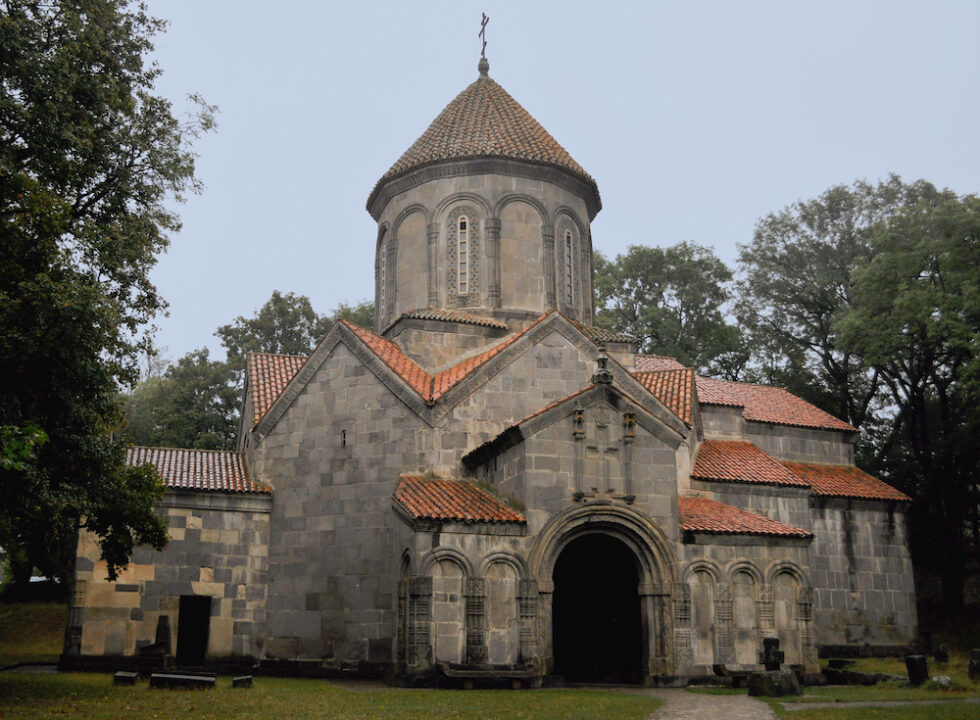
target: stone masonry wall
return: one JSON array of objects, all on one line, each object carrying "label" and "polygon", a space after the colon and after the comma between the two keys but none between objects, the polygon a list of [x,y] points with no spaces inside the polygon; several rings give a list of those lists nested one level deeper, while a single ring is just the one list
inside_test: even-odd
[{"label": "stone masonry wall", "polygon": [[76,563],[76,589],[73,605],[81,610],[82,632],[81,655],[133,655],[140,645],[154,642],[158,618],[168,614],[172,648],[176,653],[180,597],[188,595],[210,596],[212,600],[207,659],[258,657],[263,653],[269,538],[269,496],[238,496],[215,493],[169,493],[162,500],[158,509],[168,520],[170,541],[162,552],[139,546],[115,583],[106,580],[106,562],[99,560],[99,548],[93,536],[83,533],[79,539]]},{"label": "stone masonry wall", "polygon": [[896,503],[892,508],[883,502],[815,498],[812,513],[815,538],[811,551],[811,574],[816,594],[815,621],[818,643],[822,645],[862,647],[866,644],[873,646],[906,646],[917,634],[917,621],[912,566],[907,547],[907,528],[903,503]]}]

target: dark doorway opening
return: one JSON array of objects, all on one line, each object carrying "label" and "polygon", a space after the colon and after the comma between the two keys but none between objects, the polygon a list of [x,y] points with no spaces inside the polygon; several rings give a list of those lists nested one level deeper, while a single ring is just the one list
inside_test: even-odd
[{"label": "dark doorway opening", "polygon": [[212,598],[208,596],[181,596],[179,603],[178,625],[176,655],[176,663],[180,666],[203,666],[208,642]]},{"label": "dark doorway opening", "polygon": [[555,673],[572,682],[609,683],[634,683],[642,681],[642,636],[636,560],[631,550],[619,539],[599,534],[589,534],[571,541],[559,556],[554,572],[553,618],[553,645],[555,657]]}]

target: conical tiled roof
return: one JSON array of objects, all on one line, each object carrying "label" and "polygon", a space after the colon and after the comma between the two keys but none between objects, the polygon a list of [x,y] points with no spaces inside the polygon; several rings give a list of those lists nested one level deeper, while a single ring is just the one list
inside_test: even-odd
[{"label": "conical tiled roof", "polygon": [[592,186],[597,196],[598,191],[594,180],[542,126],[493,79],[481,71],[480,77],[460,93],[439,115],[428,128],[380,179],[371,194],[373,199],[385,183],[394,178],[431,163],[453,160],[493,157],[522,160],[557,167],[574,175]]}]

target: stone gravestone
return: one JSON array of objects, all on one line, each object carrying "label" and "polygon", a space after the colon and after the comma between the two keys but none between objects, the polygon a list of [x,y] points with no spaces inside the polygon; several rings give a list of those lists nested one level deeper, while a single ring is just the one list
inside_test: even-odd
[{"label": "stone gravestone", "polygon": [[980,649],[972,649],[971,656],[968,667],[969,676],[972,682],[976,683],[980,681]]},{"label": "stone gravestone", "polygon": [[785,653],[779,650],[779,642],[778,638],[763,638],[763,650],[760,654],[759,658],[759,662],[765,665],[765,671],[778,671],[785,658]]},{"label": "stone gravestone", "polygon": [[910,686],[920,686],[929,679],[927,661],[925,654],[906,655],[905,660]]},{"label": "stone gravestone", "polygon": [[802,691],[796,673],[788,669],[780,671],[780,666],[785,658],[784,652],[779,650],[779,638],[763,638],[763,649],[759,654],[759,661],[767,669],[763,672],[752,672],[748,678],[748,695],[753,696],[778,697],[792,695],[801,695]]},{"label": "stone gravestone", "polygon": [[934,654],[934,658],[937,663],[947,663],[949,659],[948,651],[944,645],[940,645],[935,649]]},{"label": "stone gravestone", "polygon": [[159,669],[169,667],[171,654],[169,619],[168,615],[161,615],[158,619],[155,638],[155,642],[138,648],[137,652],[138,658],[138,669],[141,676],[147,676]]}]

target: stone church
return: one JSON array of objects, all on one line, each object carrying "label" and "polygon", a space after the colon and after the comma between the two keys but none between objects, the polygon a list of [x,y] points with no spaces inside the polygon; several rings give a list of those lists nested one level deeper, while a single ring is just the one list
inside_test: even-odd
[{"label": "stone church", "polygon": [[158,510],[169,522],[170,543],[161,553],[141,547],[116,582],[109,582],[93,538],[80,537],[65,666],[132,662],[162,632],[176,663],[188,666],[261,663],[268,671],[318,674],[353,672],[412,681],[431,677],[538,684],[548,676],[587,682],[677,683],[718,669],[756,669],[763,637],[778,637],[787,663],[815,671],[819,653],[906,647],[918,629],[905,512],[910,498],[854,466],[855,428],[778,388],[705,378],[670,358],[638,355],[634,338],[594,327],[592,220],[602,207],[597,183],[490,75],[484,58],[478,74],[378,181],[366,203],[376,222],[375,330],[338,322],[309,356],[249,355],[237,452],[135,447],[129,461],[156,465],[169,486]]}]

